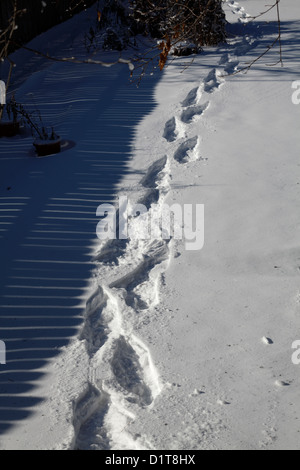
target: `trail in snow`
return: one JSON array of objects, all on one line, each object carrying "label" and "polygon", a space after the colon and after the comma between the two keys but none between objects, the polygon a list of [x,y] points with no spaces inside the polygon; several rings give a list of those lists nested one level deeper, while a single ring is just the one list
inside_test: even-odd
[{"label": "trail in snow", "polygon": [[[104,244],[96,257],[100,263],[97,276],[100,282],[107,275],[112,281],[104,285],[100,283],[87,305],[85,324],[81,337],[84,341],[91,360],[90,371],[91,379],[84,396],[79,399],[74,410],[75,441],[72,448],[79,449],[143,449],[152,447],[146,436],[133,436],[127,430],[129,424],[134,422],[139,409],[155,406],[155,400],[160,394],[163,388],[149,350],[133,333],[134,326],[138,321],[141,312],[146,310],[150,312],[159,302],[159,294],[162,272],[166,270],[172,255],[169,244],[165,241],[140,242],[113,240]],[[241,50],[241,44],[237,43],[232,51],[222,55],[218,68],[213,68],[199,86],[191,90],[183,101],[181,110],[164,124],[163,138],[171,145],[169,154],[172,155],[172,148],[177,147],[172,156],[162,157],[151,165],[140,182],[140,189],[145,187],[146,193],[138,201],[151,212],[153,203],[161,207],[170,189],[170,173],[172,173],[172,161],[183,165],[201,159],[201,139],[197,136],[189,136],[189,124],[205,114],[213,94],[219,90],[225,82],[225,76],[235,71],[239,64],[238,56]],[[130,221],[135,231],[140,232],[139,224],[144,222],[138,217]],[[122,276],[122,267],[132,265],[133,269]],[[245,13],[232,3],[235,13],[242,12],[242,20],[246,18]],[[251,43],[243,40],[243,51],[252,47]]]},{"label": "trail in snow", "polygon": [[[127,423],[134,420],[137,407],[151,407],[162,389],[158,373],[153,363],[149,349],[132,331],[141,310],[150,310],[159,302],[159,287],[161,275],[167,267],[170,256],[170,250],[167,241],[134,241],[128,240],[125,247],[113,258],[117,265],[116,269],[109,263],[111,281],[106,285],[100,285],[87,304],[85,324],[81,337],[85,342],[90,358],[90,382],[85,395],[78,400],[74,412],[75,441],[72,448],[79,449],[119,449],[150,448],[145,436],[135,437],[126,432]],[[141,181],[140,186],[156,192],[155,203],[161,205],[168,191],[168,158],[162,158],[150,167]],[[131,264],[135,267],[123,276],[119,274],[121,264]],[[138,231],[139,217],[130,219]],[[100,282],[103,278],[101,264],[97,275]],[[102,250],[106,251],[107,242],[99,252],[100,259]],[[151,213],[151,202],[148,208]]]},{"label": "trail in snow", "polygon": [[[297,447],[299,401],[296,397],[298,380],[296,370],[292,368],[290,358],[290,337],[299,324],[299,318],[295,311],[293,292],[297,283],[297,249],[288,263],[289,244],[297,245],[298,224],[296,215],[299,198],[297,164],[298,146],[296,136],[297,109],[291,107],[290,88],[293,77],[299,76],[294,42],[289,40],[299,25],[286,22],[285,51],[295,49],[287,69],[265,67],[263,62],[246,77],[240,75],[224,87],[226,74],[233,74],[241,65],[247,52],[252,58],[258,56],[276,33],[276,23],[266,27],[265,38],[261,41],[247,37],[230,39],[229,46],[220,49],[220,59],[207,74],[199,86],[192,85],[174,113],[166,117],[164,141],[170,155],[174,200],[200,201],[204,193],[209,209],[207,220],[209,234],[213,241],[207,240],[207,246],[202,255],[182,253],[167,273],[160,311],[171,319],[156,322],[170,328],[164,328],[166,346],[157,345],[163,335],[156,335],[156,357],[166,353],[164,377],[177,377],[158,399],[155,410],[151,415],[155,425],[148,424],[149,418],[145,412],[139,416],[140,426],[132,424],[131,430],[148,429],[149,440],[158,448],[170,449],[203,448],[217,446],[225,448],[258,448],[279,447],[279,435],[287,431],[284,442]],[[194,114],[189,122],[181,122],[182,111],[209,103],[201,115]],[[214,155],[204,172],[196,160],[201,158],[202,147]],[[236,2],[230,2],[234,14],[240,15],[243,24],[249,18]],[[205,177],[204,183],[190,190],[181,188],[186,187],[203,173]],[[248,27],[258,38],[264,27],[254,23]],[[289,215],[279,223],[277,213],[278,206]],[[273,273],[290,263],[290,272]],[[268,239],[275,250],[274,259],[269,253]],[[274,98],[275,92],[282,106],[280,114]],[[195,135],[200,138],[200,145],[195,153]],[[191,382],[202,393],[192,393]],[[277,53],[274,49],[270,59],[274,64]],[[296,177],[290,175],[287,166],[297,173]],[[286,261],[274,264],[278,256]],[[170,72],[169,83],[177,76]],[[201,129],[205,136],[201,146]],[[288,161],[281,160],[283,153]],[[237,128],[244,138],[237,135]],[[187,415],[191,411],[191,422]]]},{"label": "trail in snow", "polygon": [[[163,137],[170,143],[180,142],[178,147],[173,156],[178,163],[182,164],[201,159],[201,140],[199,136],[189,136],[189,124],[200,118],[204,115],[210,104],[211,95],[220,89],[225,82],[226,76],[230,75],[236,72],[240,64],[239,56],[245,54],[257,46],[257,40],[253,41],[249,36],[240,40],[236,41],[236,38],[228,42],[232,46],[232,50],[223,54],[220,59],[218,68],[213,68],[207,75],[199,86],[190,90],[186,97],[181,104],[182,108],[181,113],[167,121],[165,125]],[[251,18],[237,2],[231,0],[227,0],[228,5],[233,9],[233,13],[240,15],[240,22],[247,23]]]}]

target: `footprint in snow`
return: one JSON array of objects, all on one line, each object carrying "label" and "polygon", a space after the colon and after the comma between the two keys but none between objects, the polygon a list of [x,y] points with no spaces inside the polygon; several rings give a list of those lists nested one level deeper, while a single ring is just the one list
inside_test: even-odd
[{"label": "footprint in snow", "polygon": [[153,399],[151,391],[144,381],[144,372],[141,366],[137,353],[125,338],[122,335],[117,341],[115,345],[115,349],[111,364],[112,369],[115,379],[125,392],[126,399],[132,403],[136,403],[142,406],[148,406],[152,403]]},{"label": "footprint in snow", "polygon": [[204,91],[211,94],[216,90],[223,84],[223,80],[220,77],[220,73],[217,69],[213,69],[208,75],[204,82]]},{"label": "footprint in snow", "polygon": [[164,157],[158,160],[151,165],[148,170],[146,174],[139,183],[146,188],[150,188],[151,189],[155,188],[156,189],[158,184],[161,179],[163,170],[165,169],[167,164],[168,158],[169,157],[165,156]]},{"label": "footprint in snow", "polygon": [[218,405],[223,406],[227,406],[231,404],[230,402],[222,400],[218,400],[217,403]]},{"label": "footprint in snow", "polygon": [[189,161],[193,161],[197,159],[197,153],[196,149],[198,142],[198,136],[196,136],[190,139],[189,139],[181,144],[177,150],[174,155],[174,159],[180,163],[182,164],[184,163],[188,163]]},{"label": "footprint in snow", "polygon": [[277,380],[275,383],[275,385],[279,388],[288,387],[292,384],[289,382]]},{"label": "footprint in snow", "polygon": [[229,60],[229,55],[228,53],[224,53],[221,58],[219,62],[219,64],[220,66],[228,63],[230,59]]},{"label": "footprint in snow", "polygon": [[182,103],[183,108],[184,107],[188,107],[196,104],[197,102],[199,86],[190,91],[185,99]]},{"label": "footprint in snow", "polygon": [[142,198],[139,199],[138,204],[140,204],[144,206],[149,210],[153,204],[157,204],[159,200],[160,196],[160,192],[158,189],[154,188],[150,189],[149,188]]},{"label": "footprint in snow", "polygon": [[267,337],[263,337],[262,340],[263,343],[267,345],[273,345],[274,343],[272,339]]},{"label": "footprint in snow", "polygon": [[176,119],[177,118],[173,117],[165,124],[165,127],[163,137],[169,142],[173,142],[177,139],[176,126]]},{"label": "footprint in snow", "polygon": [[236,72],[240,62],[237,60],[235,61],[229,61],[227,65],[226,65],[224,69],[224,73],[227,75],[231,75]]},{"label": "footprint in snow", "polygon": [[200,116],[205,112],[209,105],[209,102],[203,103],[205,104],[190,107],[186,109],[182,112],[181,119],[185,124],[187,124],[191,123],[194,117],[199,116]]},{"label": "footprint in snow", "polygon": [[198,397],[204,394],[205,394],[205,392],[198,389],[195,389],[191,395],[189,396],[192,397]]}]

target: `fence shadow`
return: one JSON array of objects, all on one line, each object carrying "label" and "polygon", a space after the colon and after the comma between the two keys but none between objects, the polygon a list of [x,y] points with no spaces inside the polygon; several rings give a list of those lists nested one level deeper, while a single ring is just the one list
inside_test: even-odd
[{"label": "fence shadow", "polygon": [[101,204],[113,201],[117,185],[128,170],[128,164],[131,154],[136,125],[155,108],[154,90],[159,77],[145,77],[140,88],[129,84],[128,66],[118,66],[107,69],[101,67],[65,64],[54,64],[41,72],[34,75],[23,84],[17,95],[28,107],[32,106],[32,92],[36,104],[47,122],[54,123],[57,131],[64,140],[77,143],[58,155],[40,159],[33,157],[31,136],[24,136],[0,140],[0,339],[5,341],[7,352],[7,365],[0,365],[0,433],[4,432],[39,410],[38,406],[42,399],[38,394],[36,388],[38,382],[45,377],[47,365],[78,332],[82,323],[88,284],[94,265],[92,259],[96,240],[96,209]]}]

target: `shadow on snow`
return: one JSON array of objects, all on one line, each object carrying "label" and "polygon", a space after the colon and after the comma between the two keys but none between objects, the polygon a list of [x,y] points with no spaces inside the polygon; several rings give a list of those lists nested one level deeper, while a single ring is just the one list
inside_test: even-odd
[{"label": "shadow on snow", "polygon": [[36,392],[37,384],[47,372],[47,365],[78,332],[82,323],[88,284],[94,266],[92,259],[96,245],[97,208],[100,204],[114,201],[116,186],[127,171],[136,126],[155,107],[154,92],[158,77],[146,77],[139,89],[128,83],[128,68],[120,65],[106,70],[100,67],[64,64],[54,64],[47,69],[35,74],[22,85],[19,95],[25,104],[32,107],[32,97],[48,123],[53,122],[62,138],[76,142],[76,146],[58,155],[40,159],[32,157],[32,139],[28,136],[0,140],[0,255],[1,262],[0,279],[0,339],[6,342],[7,356],[7,365],[0,365],[0,432],[2,433],[21,420],[28,418],[42,399]]}]

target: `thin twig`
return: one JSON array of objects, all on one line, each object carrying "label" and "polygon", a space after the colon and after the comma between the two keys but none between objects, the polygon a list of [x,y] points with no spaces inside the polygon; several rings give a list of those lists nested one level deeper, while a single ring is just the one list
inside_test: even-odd
[{"label": "thin twig", "polygon": [[67,57],[63,58],[55,57],[32,48],[20,44],[16,42],[14,42],[15,45],[34,54],[55,62],[63,62],[77,64],[81,64],[100,65],[104,67],[109,67],[113,66],[117,64],[127,64],[131,69],[132,60],[128,59],[121,58],[121,57],[117,60],[113,62],[106,62],[99,60],[86,59],[86,60],[79,59],[75,57]]},{"label": "thin twig", "polygon": [[280,10],[280,0],[276,0],[276,3],[269,8],[266,12],[257,16],[259,17],[264,14],[267,13],[276,7],[277,15],[278,31],[278,35],[274,41],[265,51],[244,67],[241,68],[228,76],[233,76],[237,75],[241,73],[247,73],[251,68],[271,51],[275,47],[278,42],[279,46],[279,59],[276,63],[268,65],[271,67],[278,65],[280,63],[282,67],[284,66],[283,57],[282,33],[281,23]]}]

